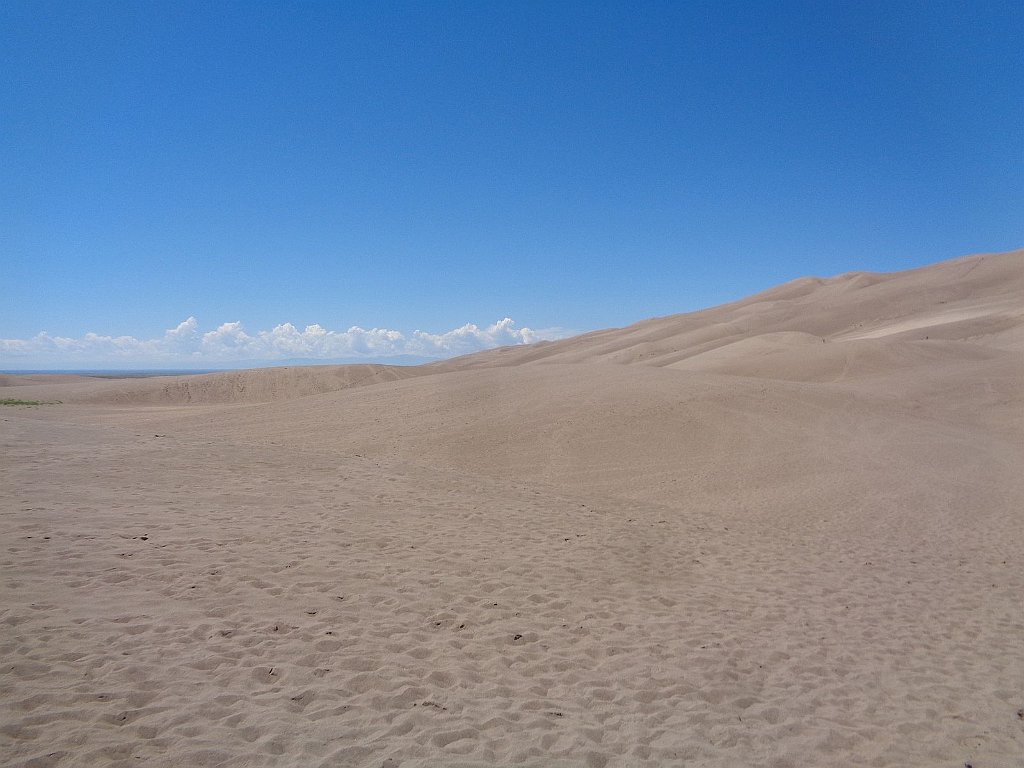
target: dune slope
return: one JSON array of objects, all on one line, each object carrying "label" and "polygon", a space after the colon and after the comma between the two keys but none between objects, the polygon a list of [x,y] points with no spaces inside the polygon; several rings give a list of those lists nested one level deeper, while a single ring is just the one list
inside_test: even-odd
[{"label": "dune slope", "polygon": [[529,347],[497,350],[429,366],[284,369],[136,382],[13,382],[0,396],[62,400],[64,404],[0,411],[3,599],[1,749],[5,765],[444,766],[1012,766],[1024,752],[1024,516],[1024,251],[959,259],[904,273],[801,279],[729,305]]}]

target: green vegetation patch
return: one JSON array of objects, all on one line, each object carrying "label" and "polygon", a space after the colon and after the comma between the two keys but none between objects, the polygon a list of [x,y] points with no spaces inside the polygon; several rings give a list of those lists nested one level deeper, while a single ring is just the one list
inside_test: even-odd
[{"label": "green vegetation patch", "polygon": [[12,398],[4,398],[0,400],[0,405],[5,406],[34,406],[60,404],[61,401],[49,401],[27,400]]}]

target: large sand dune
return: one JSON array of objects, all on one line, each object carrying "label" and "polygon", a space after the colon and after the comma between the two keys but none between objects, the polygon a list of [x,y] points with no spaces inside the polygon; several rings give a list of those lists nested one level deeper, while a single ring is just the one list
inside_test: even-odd
[{"label": "large sand dune", "polygon": [[1024,757],[1024,251],[964,258],[902,273],[801,279],[725,306],[533,346],[508,348],[417,368],[366,366],[273,369],[134,381],[0,380],[0,398],[60,400],[62,404],[0,411],[2,560],[0,757],[5,765],[446,766],[1021,766]]}]

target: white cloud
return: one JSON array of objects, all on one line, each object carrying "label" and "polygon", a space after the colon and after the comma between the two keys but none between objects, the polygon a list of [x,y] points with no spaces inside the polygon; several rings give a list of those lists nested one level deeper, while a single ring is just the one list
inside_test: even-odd
[{"label": "white cloud", "polygon": [[384,358],[408,355],[425,358],[445,358],[499,346],[526,344],[568,335],[559,329],[537,330],[517,328],[513,320],[506,318],[483,328],[470,324],[439,334],[417,330],[408,336],[397,330],[353,326],[345,331],[333,331],[314,323],[301,330],[289,322],[249,334],[240,322],[227,322],[203,333],[195,317],[190,317],[158,338],[142,340],[132,336],[104,336],[89,332],[80,338],[54,336],[44,331],[28,339],[0,339],[0,368],[64,367],[71,368],[95,365],[211,367],[245,361],[270,361],[296,358],[329,360],[336,359]]},{"label": "white cloud", "polygon": [[434,355],[444,357],[469,353],[492,347],[533,343],[553,336],[546,336],[529,328],[517,329],[513,320],[509,318],[505,318],[483,329],[478,328],[475,324],[468,324],[442,334],[432,334],[418,330],[413,333],[414,342],[422,345],[424,355]]},{"label": "white cloud", "polygon": [[179,324],[176,328],[165,331],[165,341],[169,344],[186,344],[197,336],[198,332],[198,322],[196,318],[190,316],[188,319]]}]

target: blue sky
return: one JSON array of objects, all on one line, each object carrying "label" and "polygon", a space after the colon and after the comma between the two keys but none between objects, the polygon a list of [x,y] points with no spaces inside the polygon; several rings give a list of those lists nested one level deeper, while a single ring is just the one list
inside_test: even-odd
[{"label": "blue sky", "polygon": [[890,271],[975,252],[1024,246],[1024,12],[1018,2],[342,3],[33,2],[0,4],[0,336],[0,368],[214,364],[290,357],[431,356],[609,326],[714,305],[798,276],[860,269]]}]

